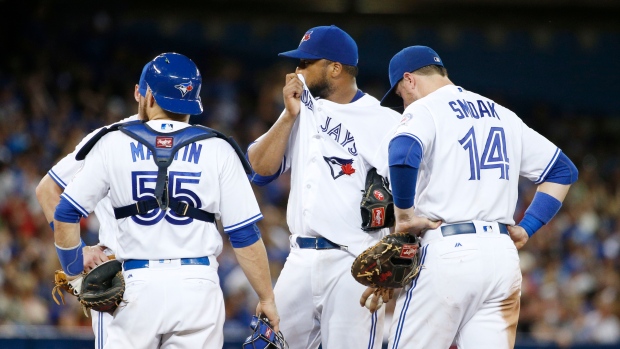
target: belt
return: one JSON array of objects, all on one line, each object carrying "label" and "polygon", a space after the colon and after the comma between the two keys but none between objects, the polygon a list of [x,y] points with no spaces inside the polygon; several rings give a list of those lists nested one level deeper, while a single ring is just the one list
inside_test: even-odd
[{"label": "belt", "polygon": [[344,247],[333,242],[325,238],[321,237],[297,237],[296,241],[300,249],[314,249],[318,250],[327,249],[340,249]]},{"label": "belt", "polygon": [[[139,260],[132,259],[124,261],[123,266],[124,270],[129,270],[143,268],[149,268],[150,260]],[[207,266],[211,264],[208,257],[199,257],[197,258],[181,258],[181,265],[203,265]],[[158,261],[165,261],[165,259],[162,259]],[[156,262],[159,260],[154,260],[152,261]]]},{"label": "belt", "polygon": [[[462,223],[460,224],[455,224],[443,226],[441,228],[442,235],[445,237],[454,235],[467,234],[474,234],[477,232],[474,223]],[[499,229],[499,233],[509,235],[509,233],[506,224],[498,223]],[[486,225],[488,226],[483,226],[484,231],[490,233],[493,229],[491,225]]]}]

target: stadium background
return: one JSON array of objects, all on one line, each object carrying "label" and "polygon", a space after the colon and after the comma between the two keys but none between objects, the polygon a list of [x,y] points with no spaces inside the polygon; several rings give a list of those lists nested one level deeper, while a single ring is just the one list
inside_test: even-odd
[{"label": "stadium background", "polygon": [[[387,67],[391,56],[405,46],[421,44],[433,47],[441,55],[455,84],[488,96],[517,112],[525,122],[550,138],[577,164],[581,174],[555,221],[541,230],[520,253],[524,279],[517,346],[521,348],[616,348],[620,346],[620,87],[620,3],[612,0],[318,0],[312,1],[242,0],[160,3],[110,1],[100,4],[82,2],[37,0],[26,2],[0,1],[0,348],[93,348],[91,325],[75,301],[57,307],[50,295],[54,270],[58,268],[52,235],[33,194],[39,179],[89,131],[137,112],[132,93],[143,65],[160,52],[180,52],[195,60],[203,75],[202,96],[205,112],[191,120],[233,135],[243,147],[269,128],[283,108],[281,93],[285,74],[293,71],[296,63],[277,57],[277,53],[294,48],[307,28],[335,23],[356,38],[360,54],[358,86],[365,91],[379,98],[388,88]],[[240,271],[228,243],[219,259],[222,284],[226,299],[226,348],[237,348],[249,331],[247,326],[256,299]],[[274,281],[289,251],[285,213],[289,180],[286,176],[264,188],[255,187],[265,219],[259,224],[269,251]],[[520,218],[536,190],[532,184],[522,181],[516,219]],[[98,224],[95,216],[82,222],[83,240],[96,244]]]}]

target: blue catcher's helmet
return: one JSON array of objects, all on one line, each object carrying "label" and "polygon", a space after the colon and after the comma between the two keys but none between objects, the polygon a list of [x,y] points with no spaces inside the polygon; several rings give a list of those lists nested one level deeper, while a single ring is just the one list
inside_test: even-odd
[{"label": "blue catcher's helmet", "polygon": [[184,55],[176,53],[163,53],[153,59],[147,69],[144,75],[144,80],[150,89],[158,105],[163,109],[174,113],[194,115],[200,114],[204,111],[201,102],[200,94],[202,79],[200,72],[194,62]]},{"label": "blue catcher's helmet", "polygon": [[260,318],[256,316],[253,316],[250,326],[254,331],[246,340],[243,344],[242,349],[287,349],[289,348],[281,332],[276,333],[270,325],[266,318]]}]

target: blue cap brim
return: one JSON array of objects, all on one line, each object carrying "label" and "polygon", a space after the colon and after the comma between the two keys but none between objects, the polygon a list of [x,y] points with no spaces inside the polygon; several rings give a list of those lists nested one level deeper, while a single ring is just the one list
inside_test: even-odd
[{"label": "blue cap brim", "polygon": [[203,113],[203,107],[200,99],[194,100],[183,100],[168,98],[163,96],[159,96],[155,95],[155,99],[157,103],[162,109],[175,113],[185,115],[185,114],[194,115],[198,115]]},{"label": "blue cap brim", "polygon": [[303,59],[307,59],[318,60],[324,58],[322,57],[305,52],[298,49],[294,50],[288,51],[281,53],[278,54],[278,56],[282,56],[290,58]]},{"label": "blue cap brim", "polygon": [[383,97],[380,103],[381,106],[388,107],[392,109],[404,109],[403,101],[402,98],[397,95],[395,90],[398,85],[398,83],[391,87],[388,91]]}]

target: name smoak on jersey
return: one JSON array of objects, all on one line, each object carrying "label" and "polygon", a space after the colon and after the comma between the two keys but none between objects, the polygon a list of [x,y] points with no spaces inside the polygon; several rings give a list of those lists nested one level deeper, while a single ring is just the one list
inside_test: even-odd
[{"label": "name smoak on jersey", "polygon": [[[181,155],[181,161],[189,162],[193,162],[196,164],[198,164],[201,153],[202,148],[202,144],[191,143],[178,150],[174,156],[174,160],[178,160],[180,153]],[[150,160],[153,155],[151,151],[142,144],[138,142],[131,142],[130,145],[131,153],[133,162],[136,162],[138,160]]]},{"label": "name smoak on jersey", "polygon": [[470,117],[476,119],[484,117],[486,113],[488,117],[494,117],[501,120],[498,114],[495,109],[496,106],[494,102],[488,101],[477,100],[476,103],[470,101],[462,100],[458,100],[454,101],[450,101],[448,104],[456,114],[457,119],[462,119],[466,117]]}]

